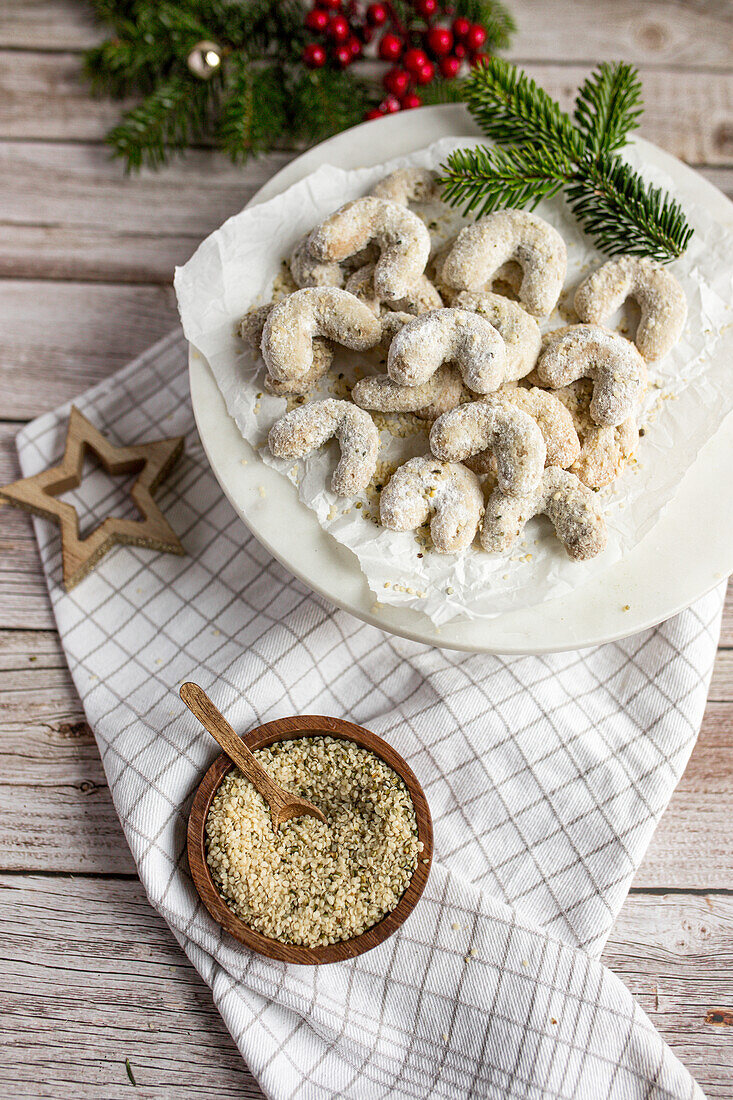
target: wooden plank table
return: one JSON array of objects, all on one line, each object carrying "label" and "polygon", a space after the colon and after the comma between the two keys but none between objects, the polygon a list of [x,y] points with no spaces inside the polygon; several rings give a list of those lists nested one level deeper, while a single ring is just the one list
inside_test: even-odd
[{"label": "wooden plank table", "polygon": [[[0,1053],[0,1092],[20,1097],[113,1098],[131,1095],[124,1062],[129,1057],[142,1097],[260,1097],[203,984],[144,897],[114,812],[94,742],[69,677],[52,619],[30,524],[23,514],[3,509],[0,531],[0,959],[0,1023],[8,1038]],[[12,438],[22,423],[110,374],[176,324],[170,273],[217,224],[244,204],[258,186],[295,153],[280,151],[240,170],[203,147],[160,173],[127,179],[102,146],[104,131],[118,116],[118,105],[91,99],[79,76],[81,51],[100,37],[81,0],[3,0],[0,17],[0,484],[19,475]],[[733,599],[728,602],[710,698],[698,745],[619,917],[604,957],[630,988],[709,1097],[733,1096],[733,839],[729,809],[733,795]],[[729,0],[575,0],[510,0],[521,27],[511,55],[565,102],[588,67],[601,58],[626,58],[641,67],[647,104],[641,133],[688,162],[728,193],[733,195],[733,11]]]}]

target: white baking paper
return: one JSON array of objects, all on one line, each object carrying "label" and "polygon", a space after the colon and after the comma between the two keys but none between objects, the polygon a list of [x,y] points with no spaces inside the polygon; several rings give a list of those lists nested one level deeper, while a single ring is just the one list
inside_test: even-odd
[{"label": "white baking paper", "polygon": [[[609,566],[650,531],[701,447],[719,427],[733,404],[733,219],[723,228],[698,201],[694,178],[681,185],[642,158],[641,147],[630,146],[624,156],[651,182],[676,194],[696,232],[685,255],[671,266],[687,295],[689,310],[685,332],[676,348],[661,363],[652,365],[641,417],[644,432],[635,463],[628,466],[622,478],[599,494],[609,526],[609,544],[604,554],[586,563],[570,562],[545,518],[530,521],[520,542],[505,556],[491,556],[476,546],[461,555],[440,555],[419,545],[413,533],[390,533],[365,517],[376,509],[366,497],[344,501],[328,489],[337,454],[335,442],[297,463],[273,459],[265,445],[269,428],[287,409],[286,401],[263,390],[264,364],[237,336],[237,323],[250,308],[269,301],[283,261],[299,238],[344,202],[365,194],[380,177],[407,163],[437,168],[453,148],[475,144],[472,140],[443,139],[420,152],[376,167],[349,171],[326,165],[273,199],[230,218],[203,242],[188,263],[176,271],[175,284],[184,331],[190,343],[208,360],[229,411],[246,440],[258,449],[262,460],[297,484],[300,498],[314,512],[323,528],[352,550],[378,602],[407,605],[426,613],[437,626],[456,618],[489,618],[509,608],[558,598],[576,586],[599,581]],[[560,307],[568,304],[579,281],[605,259],[582,232],[561,197],[541,204],[536,211],[558,229],[568,245],[568,273]],[[338,349],[331,370],[312,397],[333,396],[336,375],[384,370],[380,352],[355,354]],[[380,459],[394,463],[427,452],[427,430],[398,439],[385,428],[380,429]],[[428,222],[436,251],[465,221],[443,205],[417,210]],[[547,331],[568,322],[557,310],[542,326]]]}]

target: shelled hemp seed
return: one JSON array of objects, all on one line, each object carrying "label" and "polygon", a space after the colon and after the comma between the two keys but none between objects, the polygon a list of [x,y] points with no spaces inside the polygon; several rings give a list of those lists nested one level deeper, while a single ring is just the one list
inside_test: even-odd
[{"label": "shelled hemp seed", "polygon": [[294,739],[256,750],[254,755],[280,786],[313,802],[326,815],[326,824],[308,816],[290,819],[273,831],[269,808],[252,785],[236,767],[229,772],[215,794],[206,820],[207,860],[215,884],[229,908],[250,927],[271,938],[307,947],[323,946],[360,935],[396,907],[415,870],[422,843],[418,841],[415,810],[406,785],[399,775],[375,754],[347,740],[325,736]]}]

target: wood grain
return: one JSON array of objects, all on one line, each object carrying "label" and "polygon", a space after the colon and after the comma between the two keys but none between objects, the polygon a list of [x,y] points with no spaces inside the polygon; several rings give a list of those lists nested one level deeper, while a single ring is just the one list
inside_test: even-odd
[{"label": "wood grain", "polygon": [[[0,50],[0,139],[100,141],[126,105],[104,99],[91,99],[80,74],[80,57],[73,53],[27,53]],[[664,69],[646,69],[643,74],[646,108],[640,134],[691,164],[733,165],[733,74],[726,72],[706,72]],[[532,62],[526,65],[527,70],[546,90],[566,107],[572,102],[577,87],[587,74],[592,62],[582,66]]]},{"label": "wood grain", "polygon": [[[699,0],[695,3],[680,3],[676,0],[657,0],[653,3],[640,4],[637,0],[615,0],[601,4],[574,3],[570,20],[567,0],[514,0],[511,9],[518,25],[518,32],[508,56],[517,60],[552,61],[560,57],[565,61],[587,62],[607,56],[612,46],[615,57],[643,65],[669,64],[677,66],[710,68],[729,65],[733,35],[730,24],[731,10],[727,0]],[[4,0],[0,13],[0,46],[35,51],[80,50],[96,44],[105,34],[79,0]]]},{"label": "wood grain", "polygon": [[[91,734],[60,651],[29,518],[5,508],[0,527],[0,866],[22,871],[0,879],[1,957],[0,1018],[10,1041],[0,1049],[0,1093],[94,1100],[131,1096],[123,1060],[130,1057],[139,1084],[134,1094],[153,1098],[259,1096],[205,988],[147,902],[138,881],[107,879],[107,873],[134,874]],[[0,8],[0,205],[0,400],[0,483],[19,477],[12,441],[19,422],[53,406],[113,372],[177,323],[169,284],[172,266],[183,261],[213,226],[241,207],[260,183],[294,154],[287,150],[237,169],[209,149],[197,149],[163,171],[127,179],[100,142],[122,106],[90,98],[80,75],[80,51],[102,37],[82,0],[5,0]],[[511,55],[567,102],[579,79],[600,58],[620,57],[641,65],[647,108],[643,133],[697,166],[721,189],[733,195],[733,118],[730,56],[733,15],[729,0],[585,0],[512,0],[520,29]],[[729,1098],[733,1082],[732,1029],[706,1021],[730,1018],[731,896],[631,892],[620,914],[604,958],[619,972],[710,1097]],[[700,741],[636,879],[637,890],[730,888],[733,847],[727,809],[733,796],[733,653],[720,650]],[[733,648],[733,590],[729,590],[720,645]]]},{"label": "wood grain", "polygon": [[4,334],[0,350],[0,407],[12,409],[14,418],[25,420],[72,398],[81,391],[109,376],[175,327],[178,321],[172,288],[159,286],[123,286],[77,283],[53,283],[0,280],[0,330]]},{"label": "wood grain", "polygon": [[[0,869],[109,872],[134,871],[111,800],[95,745],[64,662],[60,644],[55,634],[19,630],[0,633]],[[733,734],[733,652],[719,652],[716,695],[725,695],[725,702],[709,702],[698,743],[685,773],[634,881],[637,887],[689,889],[730,888],[733,844],[729,823],[729,807],[733,798],[733,760],[729,749]],[[26,831],[31,827],[35,843],[27,843]]]},{"label": "wood grain", "polygon": [[[37,1100],[39,1064],[43,1064],[44,1096],[49,1100],[86,1096],[109,1100],[137,1095],[177,1100],[186,1095],[214,1100],[260,1096],[214,1008],[210,992],[187,961],[162,920],[151,909],[137,880],[34,875],[0,877],[0,958],[4,977],[0,994],[0,1024],[11,1041],[0,1046],[0,1091]],[[713,1027],[705,1022],[710,1008],[731,1004],[729,979],[733,933],[733,898],[722,894],[649,896],[630,894],[604,952],[604,960],[627,983],[653,1021],[704,1087],[709,1100],[728,1100],[733,1058],[733,1029]],[[129,1057],[139,1084],[138,1093],[131,1093],[123,1063]]]}]

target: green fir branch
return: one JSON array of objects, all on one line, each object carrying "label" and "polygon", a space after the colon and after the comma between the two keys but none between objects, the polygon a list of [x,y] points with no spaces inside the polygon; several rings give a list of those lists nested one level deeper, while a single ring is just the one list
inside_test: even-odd
[{"label": "green fir branch", "polygon": [[240,56],[235,60],[229,77],[220,111],[217,132],[221,148],[229,154],[233,162],[240,162],[268,148],[281,137],[287,128],[287,98],[283,83],[283,73],[279,67],[256,68]]},{"label": "green fir branch", "polygon": [[664,263],[682,256],[694,232],[687,223],[681,206],[659,188],[647,186],[639,175],[618,156],[603,154],[598,159],[585,161],[579,173],[567,186],[567,196],[569,205],[587,233],[593,237],[601,250],[609,255],[625,254],[647,256]]},{"label": "green fir branch", "polygon": [[583,143],[570,118],[549,95],[521,70],[500,58],[491,57],[467,78],[464,85],[465,99],[469,110],[489,138],[501,144],[519,143],[524,144],[537,143],[561,156],[582,156]]},{"label": "green fir branch", "polygon": [[465,80],[465,97],[469,110],[490,138],[506,148],[455,150],[443,166],[443,195],[448,203],[480,216],[503,207],[533,206],[564,188],[573,213],[601,250],[611,255],[623,253],[649,256],[666,263],[684,253],[692,234],[680,205],[660,189],[646,185],[640,175],[614,153],[622,146],[629,131],[637,127],[641,109],[641,88],[636,71],[628,65],[602,65],[581,87],[576,104],[575,125],[556,103],[525,74],[505,61],[493,58]]},{"label": "green fir branch", "polygon": [[544,198],[548,198],[557,193],[566,183],[572,171],[572,164],[564,159],[558,159],[545,149],[535,146],[499,148],[479,147],[460,149],[451,154],[440,181],[443,185],[443,199],[452,205],[461,207],[464,213],[482,217],[502,207],[534,207]]},{"label": "green fir branch", "polygon": [[594,155],[613,152],[623,147],[627,134],[639,126],[639,119],[643,111],[641,80],[633,66],[621,62],[611,63],[604,62],[585,81],[579,90],[576,101],[574,115],[576,125],[585,137],[587,151]]},{"label": "green fir branch", "polygon": [[106,139],[116,157],[123,158],[129,171],[143,166],[158,167],[167,161],[170,151],[178,151],[205,134],[212,88],[210,84],[203,82],[194,83],[181,77],[175,77],[157,88],[136,107],[126,113],[119,124],[109,132]]},{"label": "green fir branch", "polygon": [[462,102],[464,98],[463,81],[459,79],[453,79],[447,80],[437,76],[432,82],[419,88],[419,95],[424,106]]},{"label": "green fir branch", "polygon": [[362,121],[369,101],[369,88],[365,82],[346,72],[331,70],[325,67],[317,70],[299,69],[295,74],[290,89],[290,110],[291,122],[295,135],[309,141],[319,141]]}]

